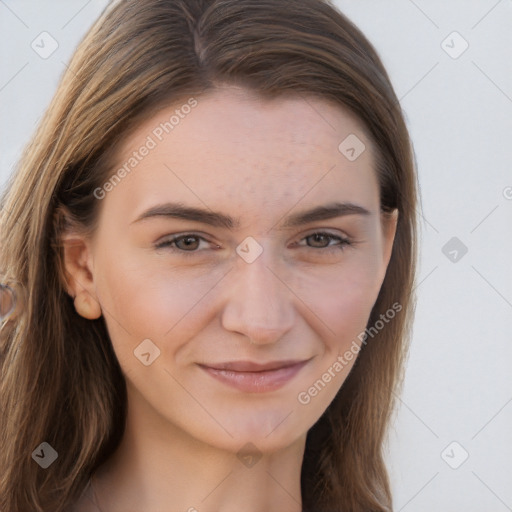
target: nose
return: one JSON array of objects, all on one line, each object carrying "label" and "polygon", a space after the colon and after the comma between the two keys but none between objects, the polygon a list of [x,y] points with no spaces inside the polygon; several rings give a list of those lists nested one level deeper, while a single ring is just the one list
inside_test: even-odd
[{"label": "nose", "polygon": [[293,295],[275,270],[273,270],[265,251],[252,263],[248,263],[240,258],[235,262],[235,267],[229,274],[229,281],[225,287],[226,297],[222,317],[222,325],[226,330],[243,334],[254,344],[267,344],[276,342],[286,334],[293,327],[295,319],[295,310],[293,302]]}]

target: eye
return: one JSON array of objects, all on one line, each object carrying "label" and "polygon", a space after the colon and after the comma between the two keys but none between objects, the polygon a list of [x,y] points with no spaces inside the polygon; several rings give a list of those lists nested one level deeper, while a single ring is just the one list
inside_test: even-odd
[{"label": "eye", "polygon": [[[176,252],[187,253],[196,253],[208,248],[213,245],[213,248],[219,248],[220,246],[213,244],[203,237],[194,233],[189,233],[175,236],[154,245],[156,249],[166,249]],[[346,238],[326,232],[315,232],[305,237],[295,245],[304,247],[304,246],[315,249],[336,250],[343,250],[346,246],[350,246],[351,242]]]},{"label": "eye", "polygon": [[179,251],[184,252],[198,252],[197,250],[200,246],[202,241],[206,243],[206,244],[210,244],[210,242],[201,236],[192,233],[176,236],[155,245],[155,248],[160,249],[167,248],[171,250]]},{"label": "eye", "polygon": [[[310,248],[335,250],[339,249],[343,250],[347,246],[351,245],[351,243],[348,239],[326,232],[317,232],[307,236],[302,240],[306,240],[306,246]],[[296,245],[300,245],[305,246],[301,242]]]}]

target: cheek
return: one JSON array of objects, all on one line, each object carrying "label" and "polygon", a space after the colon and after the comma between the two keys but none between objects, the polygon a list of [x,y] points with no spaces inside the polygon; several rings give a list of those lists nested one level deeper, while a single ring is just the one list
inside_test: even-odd
[{"label": "cheek", "polygon": [[165,269],[158,265],[143,264],[139,259],[130,257],[128,251],[123,254],[111,251],[107,259],[98,260],[97,291],[113,344],[118,353],[124,352],[130,355],[135,347],[145,339],[151,339],[163,349],[163,340],[179,330],[181,338],[185,339],[197,330],[197,312],[203,309],[208,294],[222,277],[221,269],[215,269],[210,272],[194,273],[181,271],[177,269]]},{"label": "cheek", "polygon": [[371,258],[355,264],[340,265],[336,271],[332,269],[323,276],[304,276],[300,281],[298,296],[304,301],[317,318],[316,323],[320,321],[323,325],[322,330],[326,333],[325,342],[331,350],[344,350],[361,332],[365,330],[371,310],[376,300],[380,286],[378,275],[378,266]]}]

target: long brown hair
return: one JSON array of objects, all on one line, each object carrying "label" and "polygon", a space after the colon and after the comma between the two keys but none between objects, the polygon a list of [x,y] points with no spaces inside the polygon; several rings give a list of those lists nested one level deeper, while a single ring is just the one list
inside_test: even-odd
[{"label": "long brown hair", "polygon": [[[60,236],[69,227],[91,234],[97,226],[99,203],[93,192],[110,177],[112,157],[121,138],[155,111],[182,98],[197,97],[223,83],[249,87],[267,98],[294,93],[331,100],[355,113],[364,124],[375,148],[382,211],[400,211],[390,264],[367,326],[373,325],[397,302],[403,309],[364,345],[352,370],[328,409],[308,433],[301,480],[304,508],[311,511],[392,511],[390,487],[381,449],[402,375],[414,305],[412,292],[416,261],[416,211],[417,187],[413,151],[400,105],[378,54],[363,33],[325,0],[123,0],[110,4],[80,43],[47,111],[3,193],[0,217],[0,279],[23,298],[23,307],[3,321],[0,333],[0,511],[5,512],[60,512],[79,499],[92,473],[114,452],[123,434],[126,409],[126,387],[102,317],[91,321],[78,315],[66,290]],[[45,441],[58,452],[57,462],[42,470],[31,455]]]}]

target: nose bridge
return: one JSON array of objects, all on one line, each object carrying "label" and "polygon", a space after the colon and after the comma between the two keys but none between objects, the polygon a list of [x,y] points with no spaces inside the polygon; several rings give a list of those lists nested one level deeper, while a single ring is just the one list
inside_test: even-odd
[{"label": "nose bridge", "polygon": [[294,319],[294,309],[291,296],[287,288],[273,272],[269,255],[264,252],[250,264],[241,258],[235,263],[235,268],[230,274],[231,281],[223,313],[223,324],[226,329],[240,332],[246,335],[255,343],[263,343],[275,341],[281,337],[292,327]]}]

